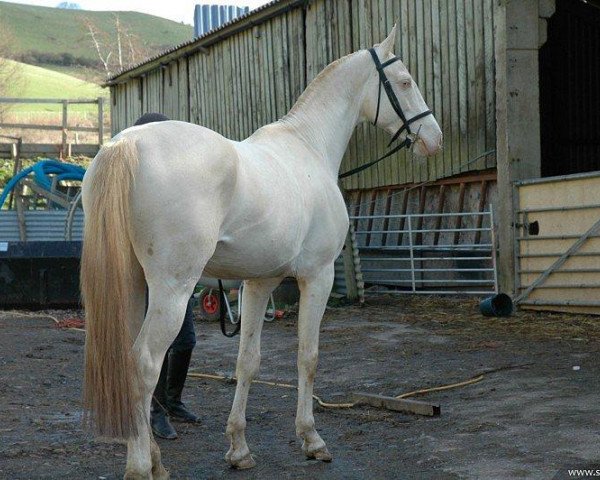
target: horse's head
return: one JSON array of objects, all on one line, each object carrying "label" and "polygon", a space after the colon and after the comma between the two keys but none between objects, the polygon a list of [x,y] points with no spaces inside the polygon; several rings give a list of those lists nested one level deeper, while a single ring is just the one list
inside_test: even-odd
[{"label": "horse's head", "polygon": [[380,44],[374,46],[369,52],[372,60],[373,74],[370,78],[362,108],[363,114],[366,118],[398,139],[403,140],[408,136],[407,144],[412,146],[417,154],[425,156],[436,154],[442,147],[442,132],[436,120],[426,104],[417,85],[405,65],[393,54],[396,31],[395,25],[388,37]]}]

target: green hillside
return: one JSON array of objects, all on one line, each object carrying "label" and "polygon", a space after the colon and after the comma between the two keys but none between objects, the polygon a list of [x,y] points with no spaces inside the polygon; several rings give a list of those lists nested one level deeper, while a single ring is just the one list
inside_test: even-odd
[{"label": "green hillside", "polygon": [[[99,85],[81,80],[72,76],[35,66],[24,64],[19,64],[17,79],[6,95],[24,98],[49,98],[64,99],[108,97],[109,93],[107,89],[103,89]],[[33,104],[21,104],[13,106],[10,111],[21,112],[32,112],[53,111],[57,112],[61,110],[61,105]],[[96,111],[95,105],[74,105],[69,107],[69,111]]]},{"label": "green hillside", "polygon": [[107,32],[112,43],[116,43],[115,13],[124,29],[155,53],[161,50],[188,40],[193,36],[193,27],[165,19],[137,12],[101,12],[53,8],[18,4],[0,1],[0,28],[9,30],[13,38],[13,58],[20,58],[28,53],[35,52],[55,55],[64,53],[97,62],[98,58],[83,19],[87,18],[101,31]]}]

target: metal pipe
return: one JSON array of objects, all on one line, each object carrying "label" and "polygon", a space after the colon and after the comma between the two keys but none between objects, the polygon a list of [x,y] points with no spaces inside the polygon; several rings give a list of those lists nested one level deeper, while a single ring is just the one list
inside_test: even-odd
[{"label": "metal pipe", "polygon": [[599,172],[588,172],[584,173],[578,174],[573,174],[551,177],[540,178],[534,179],[522,180],[514,182],[514,186],[522,186],[536,184],[547,183],[551,183],[560,181],[565,180],[573,180],[590,178],[594,178],[600,176]]},{"label": "metal pipe", "polygon": [[[557,235],[541,236],[537,236],[517,237],[517,240],[521,241],[544,240],[561,240],[574,239],[578,239],[584,234],[571,234],[567,235]],[[600,238],[600,233],[595,235],[590,235],[586,238]]]},{"label": "metal pipe", "polygon": [[65,241],[72,241],[72,234],[73,222],[76,210],[79,205],[80,207],[82,196],[82,191],[80,190],[72,201],[69,209],[67,215],[65,227]]},{"label": "metal pipe", "polygon": [[496,294],[499,292],[498,276],[497,267],[497,261],[496,254],[497,256],[496,239],[494,221],[492,205],[490,203],[490,231],[492,247],[491,255],[492,261],[492,268],[494,280],[494,290]]},{"label": "metal pipe", "polygon": [[[479,280],[439,279],[421,279],[419,280],[415,280],[415,283],[447,283],[470,284],[493,285],[493,280]],[[388,284],[405,283],[410,282],[413,280],[394,279],[396,280],[388,279],[367,279],[365,283],[375,283]]]},{"label": "metal pipe", "polygon": [[600,204],[591,204],[589,205],[566,206],[560,207],[548,207],[530,208],[519,210],[517,210],[517,213],[532,213],[555,212],[568,211],[577,210],[596,209],[600,208]]},{"label": "metal pipe", "polygon": [[[600,288],[600,284],[552,284],[548,285],[544,284],[535,287],[536,290],[541,289],[570,289],[577,288],[575,289],[584,288]],[[529,288],[529,285],[524,285],[519,288],[524,289]]]},{"label": "metal pipe", "polygon": [[[482,256],[472,257],[423,257],[415,258],[415,261],[428,261],[441,260],[445,261],[456,260],[492,260],[492,257]],[[368,262],[391,261],[408,261],[411,259],[408,257],[392,257],[388,258],[370,257],[372,258],[366,257],[361,259],[361,262]]]},{"label": "metal pipe", "polygon": [[[378,269],[372,268],[374,269],[362,269],[363,272],[409,272],[414,269],[390,269],[384,268]],[[472,269],[452,269],[451,272],[492,272],[495,270],[492,268],[476,268]],[[441,268],[438,269],[434,268],[431,269],[415,268],[414,271],[423,272],[447,272],[450,270]]]},{"label": "metal pipe", "polygon": [[[557,257],[561,256],[564,252],[557,253],[539,253],[537,254],[533,253],[521,254],[517,256],[520,258],[540,258],[553,257]],[[584,257],[593,256],[600,256],[600,252],[575,252],[570,255],[571,257],[580,256]]]},{"label": "metal pipe", "polygon": [[415,276],[414,252],[413,248],[412,235],[412,231],[411,233],[412,225],[411,218],[409,215],[408,219],[409,241],[409,248],[411,264],[411,272],[412,292],[416,291]]},{"label": "metal pipe", "polygon": [[[413,233],[433,233],[437,232],[441,233],[448,232],[466,232],[489,231],[489,228],[465,228],[463,229],[442,229],[412,230]],[[359,234],[379,234],[388,233],[386,234],[395,233],[405,233],[409,230],[359,230],[354,233]]]},{"label": "metal pipe", "polygon": [[576,300],[570,301],[557,301],[535,300],[524,300],[518,303],[521,305],[529,305],[552,306],[583,306],[585,307],[589,306],[600,307],[600,301],[580,301]]},{"label": "metal pipe", "polygon": [[490,293],[494,293],[492,290],[484,291],[452,290],[420,290],[416,291],[406,290],[385,290],[381,291],[366,291],[365,293],[368,295],[395,294],[410,294],[433,295],[451,294],[474,295],[489,295]]},{"label": "metal pipe", "polygon": [[[456,251],[475,250],[480,251],[484,247],[490,248],[493,246],[490,244],[462,244],[459,249],[453,245],[414,245],[413,248],[415,249],[428,250],[426,249],[435,250],[452,250]],[[360,246],[359,249],[362,250],[387,250],[385,251],[394,250],[405,251],[410,250],[410,245],[409,247],[397,246]]]},{"label": "metal pipe", "polygon": [[440,217],[473,216],[480,216],[489,215],[490,211],[485,211],[481,212],[470,212],[448,213],[434,213],[412,214],[405,214],[383,215],[371,215],[353,216],[349,216],[350,220],[378,219],[381,218],[398,218],[421,217]]}]

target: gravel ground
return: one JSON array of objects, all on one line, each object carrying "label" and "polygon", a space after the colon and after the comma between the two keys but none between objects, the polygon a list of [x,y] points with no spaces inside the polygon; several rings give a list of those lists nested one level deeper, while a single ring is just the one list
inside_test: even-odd
[{"label": "gravel ground", "polygon": [[[598,419],[600,317],[521,312],[508,320],[480,317],[475,299],[391,298],[382,296],[370,300],[366,307],[344,306],[328,308],[322,327],[320,364],[315,391],[328,401],[346,401],[354,390],[388,395],[465,380],[487,370],[500,369],[472,385],[422,396],[422,400],[441,403],[442,415],[434,418],[414,416],[364,406],[346,410],[315,409],[317,427],[335,458],[330,465],[304,459],[294,432],[295,391],[263,385],[253,385],[249,399],[247,437],[258,466],[248,471],[231,471],[223,459],[228,446],[224,431],[234,391],[232,383],[190,378],[184,394],[187,404],[202,417],[199,425],[176,424],[180,437],[174,441],[160,441],[164,463],[175,479],[341,479],[568,478],[565,469],[600,463]],[[0,312],[0,479],[117,479],[124,473],[125,446],[97,441],[81,428],[81,386],[84,332],[57,328],[54,321],[82,317],[79,311],[43,312]],[[260,379],[295,382],[296,318],[292,313],[264,327]],[[191,367],[197,372],[231,375],[234,369],[238,340],[221,337],[217,323],[197,322],[198,342]]]}]

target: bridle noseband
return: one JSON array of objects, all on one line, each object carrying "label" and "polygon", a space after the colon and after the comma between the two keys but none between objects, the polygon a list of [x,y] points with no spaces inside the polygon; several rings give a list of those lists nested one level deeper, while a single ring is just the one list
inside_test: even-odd
[{"label": "bridle noseband", "polygon": [[[399,57],[395,57],[383,63],[382,64],[374,48],[370,48],[369,51],[374,62],[379,76],[379,87],[376,113],[373,125],[377,125],[380,110],[382,86],[385,91],[387,96],[394,111],[403,122],[401,127],[393,136],[388,144],[388,148],[394,143],[405,130],[407,135],[403,141],[383,156],[369,163],[356,168],[339,175],[338,178],[343,178],[357,173],[385,159],[403,148],[409,148],[416,139],[412,138],[414,133],[411,131],[410,124],[428,115],[433,114],[432,110],[427,110],[409,119],[406,118],[399,101],[385,72],[384,69],[399,60]],[[415,136],[419,136],[417,131]]]}]

